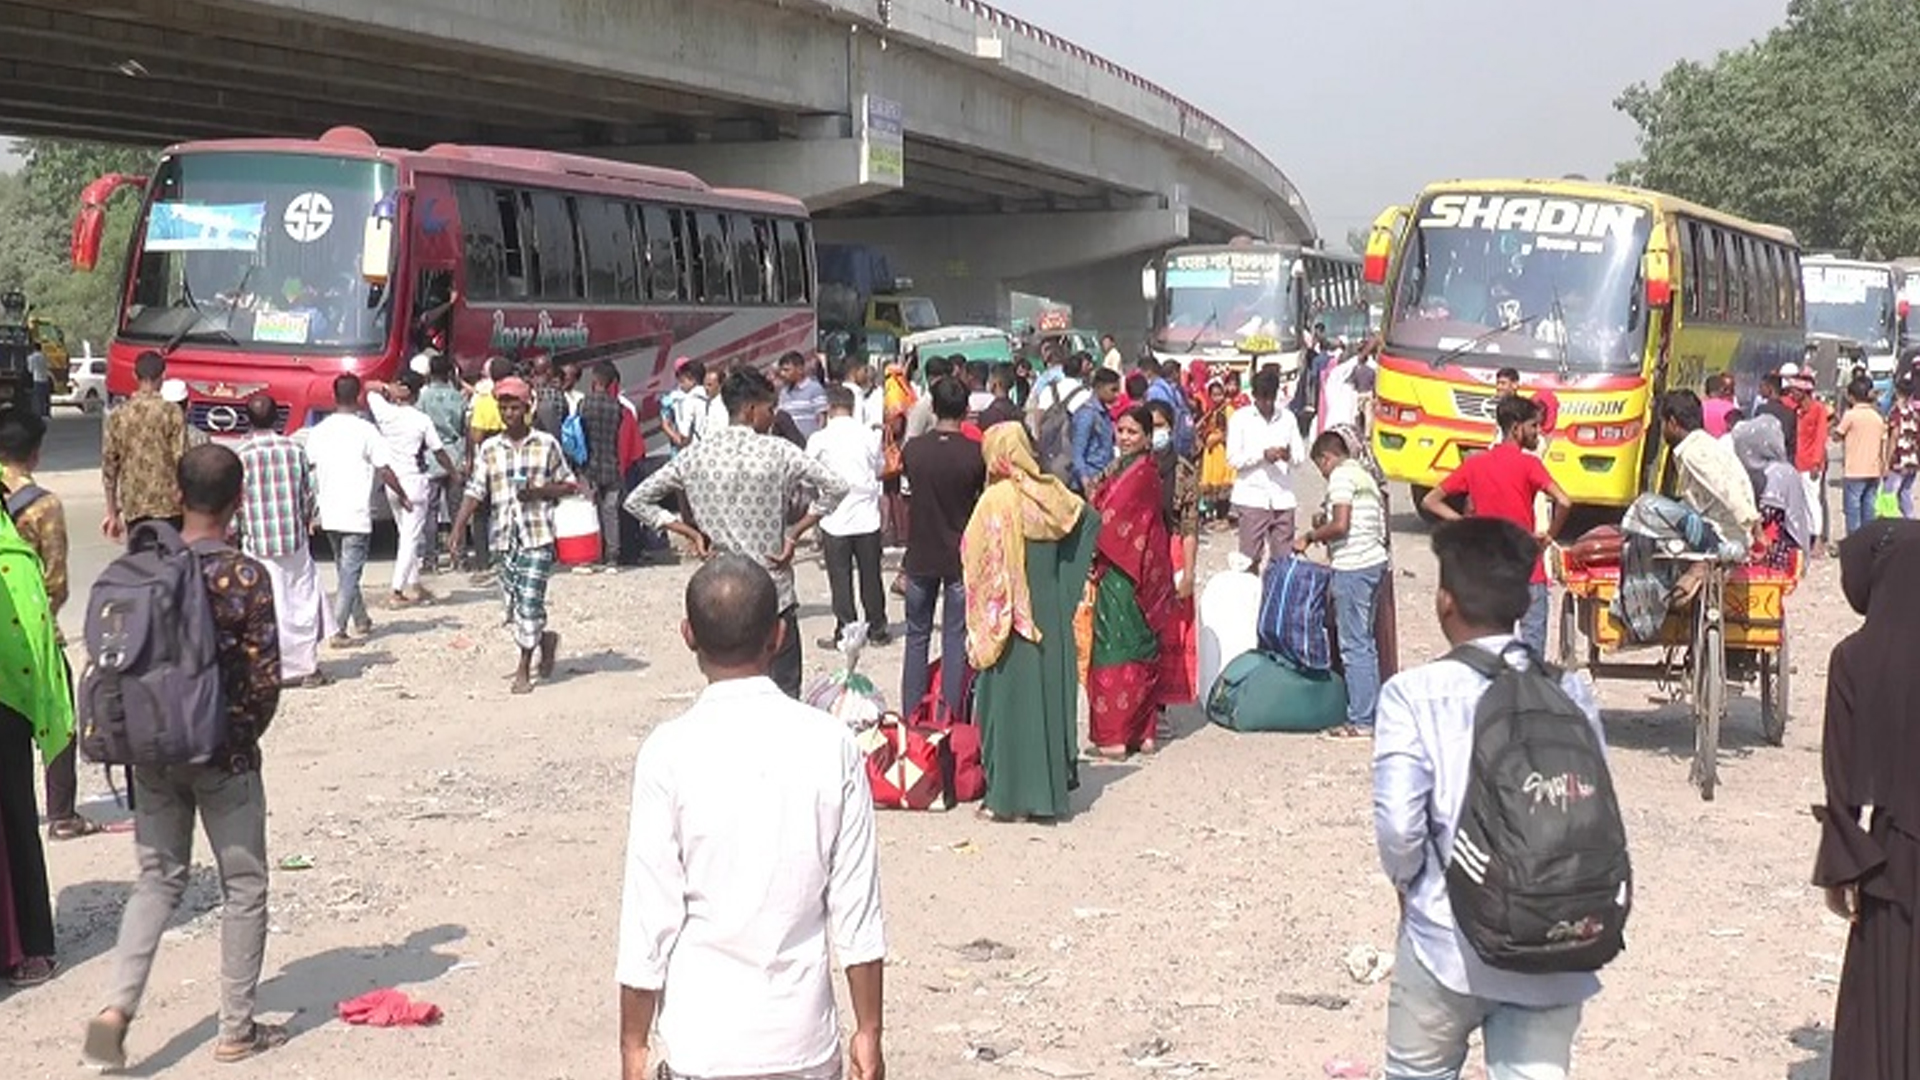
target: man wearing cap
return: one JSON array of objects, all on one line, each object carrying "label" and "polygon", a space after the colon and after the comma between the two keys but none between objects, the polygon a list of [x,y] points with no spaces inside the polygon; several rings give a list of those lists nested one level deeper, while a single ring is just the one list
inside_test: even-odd
[{"label": "man wearing cap", "polygon": [[530,426],[532,390],[517,376],[497,380],[493,389],[504,430],[480,445],[449,540],[450,550],[458,552],[464,544],[469,523],[484,499],[492,504],[490,547],[497,557],[502,598],[520,656],[510,692],[524,695],[533,689],[532,657],[539,651],[538,677],[544,681],[553,675],[560,635],[547,629],[546,590],[557,558],[553,511],[558,500],[577,493],[580,488],[557,439]]},{"label": "man wearing cap", "polygon": [[1816,396],[1811,375],[1796,371],[1784,379],[1787,402],[1796,412],[1796,427],[1786,429],[1789,441],[1794,447],[1795,467],[1802,475],[1808,502],[1813,514],[1817,542],[1815,551],[1823,551],[1829,538],[1826,491],[1831,415],[1825,403]]},{"label": "man wearing cap", "polygon": [[142,352],[135,360],[136,392],[108,415],[104,426],[101,469],[105,498],[105,514],[100,528],[104,536],[117,542],[126,537],[129,527],[151,519],[167,521],[177,529],[183,522],[176,470],[187,443],[185,416],[180,408],[162,398],[161,389],[165,376],[165,360],[158,351]]}]

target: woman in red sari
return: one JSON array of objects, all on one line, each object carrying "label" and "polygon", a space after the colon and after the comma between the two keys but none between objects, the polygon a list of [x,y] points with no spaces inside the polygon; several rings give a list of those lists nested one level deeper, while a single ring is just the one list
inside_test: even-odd
[{"label": "woman in red sari", "polygon": [[1091,500],[1101,519],[1092,577],[1094,585],[1093,642],[1087,678],[1090,738],[1099,756],[1119,761],[1132,752],[1153,753],[1157,748],[1161,640],[1172,613],[1175,589],[1169,537],[1163,514],[1163,489],[1160,469],[1151,451],[1152,412],[1138,407],[1122,416],[1115,425],[1117,460],[1095,483]]},{"label": "woman in red sari", "polygon": [[1200,506],[1198,470],[1192,461],[1179,455],[1172,445],[1176,422],[1172,409],[1165,401],[1153,401],[1148,407],[1156,424],[1150,433],[1151,457],[1160,475],[1162,520],[1168,534],[1169,555],[1175,578],[1174,592],[1161,634],[1160,672],[1155,693],[1161,708],[1194,703],[1197,695],[1197,635],[1195,627],[1194,582],[1200,527]]}]

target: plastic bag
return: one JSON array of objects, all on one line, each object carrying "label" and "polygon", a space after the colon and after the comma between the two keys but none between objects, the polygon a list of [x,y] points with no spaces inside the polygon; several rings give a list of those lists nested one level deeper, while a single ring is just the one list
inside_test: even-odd
[{"label": "plastic bag", "polygon": [[1901,509],[1897,492],[1890,490],[1882,489],[1876,495],[1874,506],[1874,514],[1876,518],[1900,518],[1904,516]]},{"label": "plastic bag", "polygon": [[850,625],[841,632],[838,647],[843,663],[837,670],[816,679],[807,689],[804,699],[807,704],[835,716],[856,732],[871,728],[887,710],[885,699],[873,681],[857,670],[860,655],[866,644],[866,626]]}]

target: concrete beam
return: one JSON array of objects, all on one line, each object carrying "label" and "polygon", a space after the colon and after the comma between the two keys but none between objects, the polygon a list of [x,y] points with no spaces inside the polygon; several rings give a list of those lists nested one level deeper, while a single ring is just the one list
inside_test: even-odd
[{"label": "concrete beam", "polygon": [[[978,321],[1005,326],[1011,317],[1010,286],[1044,280],[1048,274],[1066,275],[1089,264],[1141,261],[1143,252],[1157,251],[1185,239],[1188,223],[1186,211],[1178,209],[1035,214],[823,219],[816,223],[816,239],[822,243],[866,244],[884,252],[895,272],[914,278],[916,290],[932,297],[947,322]],[[1117,301],[1100,308],[1122,318]],[[1134,265],[1133,290],[1138,291],[1138,265]],[[1027,286],[1027,291],[1059,294]]]},{"label": "concrete beam", "polygon": [[801,199],[815,213],[899,189],[898,185],[864,182],[861,175],[861,142],[853,138],[828,138],[759,143],[718,143],[589,149],[598,156],[688,171],[715,186],[749,188],[773,191]]}]

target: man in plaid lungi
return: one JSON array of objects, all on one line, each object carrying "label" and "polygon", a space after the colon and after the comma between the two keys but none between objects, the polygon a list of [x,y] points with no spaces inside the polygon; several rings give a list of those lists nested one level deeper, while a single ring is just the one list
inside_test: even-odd
[{"label": "man in plaid lungi", "polygon": [[505,430],[481,445],[449,538],[449,551],[461,551],[471,519],[484,499],[492,505],[490,548],[498,556],[500,584],[508,622],[521,655],[511,690],[516,695],[532,690],[532,658],[537,649],[540,655],[537,672],[542,681],[552,677],[560,635],[546,628],[546,591],[556,559],[553,511],[557,500],[576,493],[579,487],[557,439],[530,426],[531,391],[522,379],[508,378],[496,382],[493,392]]}]

